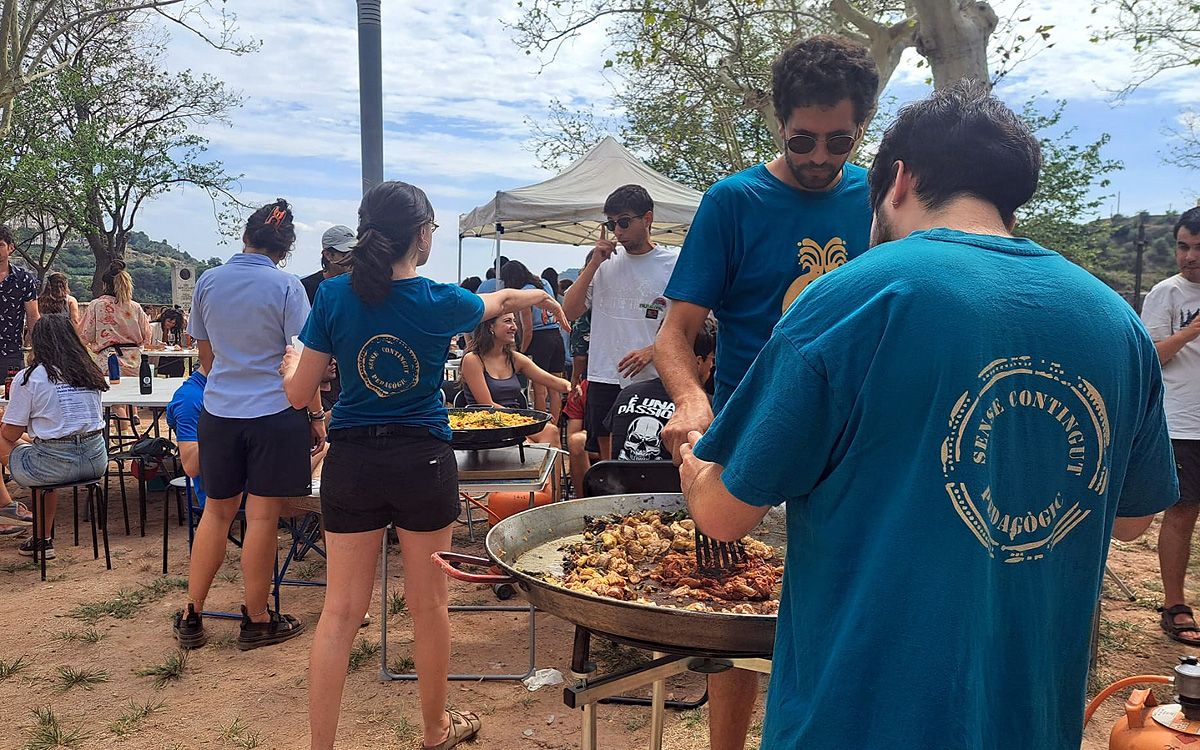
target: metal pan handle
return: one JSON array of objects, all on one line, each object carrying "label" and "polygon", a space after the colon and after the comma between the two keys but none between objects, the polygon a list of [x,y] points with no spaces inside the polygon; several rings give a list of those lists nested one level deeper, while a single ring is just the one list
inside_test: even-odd
[{"label": "metal pan handle", "polygon": [[464,565],[490,568],[493,564],[490,559],[451,552],[434,552],[431,557],[432,561],[442,569],[447,576],[463,582],[494,585],[503,584],[516,584],[516,579],[512,576],[497,574],[486,574],[468,573],[455,567],[455,563]]}]

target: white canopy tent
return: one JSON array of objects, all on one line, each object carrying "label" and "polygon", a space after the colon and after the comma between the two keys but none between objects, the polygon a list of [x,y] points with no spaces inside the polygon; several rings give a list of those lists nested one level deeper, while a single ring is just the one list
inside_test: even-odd
[{"label": "white canopy tent", "polygon": [[604,201],[618,186],[637,183],[647,190],[654,203],[653,239],[664,244],[681,245],[703,194],[670,179],[642,163],[612,137],[607,137],[560,174],[543,182],[497,193],[491,201],[459,217],[458,276],[462,279],[462,238],[494,238],[496,261],[500,256],[500,240],[576,245],[592,244],[597,239]]}]

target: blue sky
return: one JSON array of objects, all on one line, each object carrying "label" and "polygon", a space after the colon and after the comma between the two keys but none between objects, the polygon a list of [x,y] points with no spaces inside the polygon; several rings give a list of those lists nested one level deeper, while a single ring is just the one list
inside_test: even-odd
[{"label": "blue sky", "polygon": [[[503,190],[550,177],[528,149],[529,119],[542,120],[552,98],[594,102],[602,111],[619,112],[612,81],[602,73],[606,42],[605,29],[596,27],[564,47],[553,64],[539,74],[539,61],[516,48],[504,23],[518,13],[515,0],[390,0],[384,3],[385,177],[411,182],[427,190],[441,225],[426,273],[439,281],[456,281],[457,217]],[[237,58],[214,50],[184,32],[173,31],[168,65],[212,73],[243,93],[247,101],[228,124],[203,127],[212,144],[209,154],[240,175],[240,198],[256,205],[284,197],[292,201],[300,232],[289,270],[304,275],[317,267],[320,233],[336,222],[354,226],[360,187],[355,4],[347,0],[259,0],[228,3],[239,16],[242,28],[263,42],[259,52]],[[1166,131],[1200,96],[1200,77],[1192,70],[1161,77],[1116,107],[1110,92],[1128,80],[1131,57],[1127,49],[1089,43],[1091,17],[1079,13],[1085,2],[993,0],[1001,16],[1018,7],[1036,23],[1052,23],[1054,47],[1023,63],[995,92],[1016,107],[1031,97],[1069,100],[1063,124],[1078,127],[1077,140],[1088,143],[1106,131],[1113,136],[1105,155],[1125,163],[1111,190],[1120,190],[1120,212],[1178,210],[1194,204],[1200,189],[1200,176],[1161,164]],[[205,195],[183,188],[143,207],[136,228],[180,247],[199,258],[228,257],[241,246],[221,233]],[[548,265],[562,269],[580,264],[584,249],[514,244],[504,254],[524,260],[535,272]],[[910,50],[888,89],[901,103],[924,95],[929,90]],[[493,247],[488,240],[464,240],[464,275],[481,274]],[[1106,203],[1105,214],[1115,210],[1115,198]]]}]

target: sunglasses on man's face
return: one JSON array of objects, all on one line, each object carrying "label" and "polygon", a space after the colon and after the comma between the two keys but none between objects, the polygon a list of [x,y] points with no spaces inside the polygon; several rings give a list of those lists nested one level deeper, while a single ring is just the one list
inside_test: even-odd
[{"label": "sunglasses on man's face", "polygon": [[610,219],[601,223],[609,232],[614,231],[618,226],[622,229],[627,229],[630,225],[630,223],[638,217],[631,217],[627,216],[616,219]]},{"label": "sunglasses on man's face", "polygon": [[855,141],[855,135],[842,134],[819,139],[814,136],[805,134],[797,134],[787,138],[786,145],[789,151],[798,154],[809,154],[815,149],[818,142],[824,142],[829,153],[833,155],[846,155],[853,149]]}]

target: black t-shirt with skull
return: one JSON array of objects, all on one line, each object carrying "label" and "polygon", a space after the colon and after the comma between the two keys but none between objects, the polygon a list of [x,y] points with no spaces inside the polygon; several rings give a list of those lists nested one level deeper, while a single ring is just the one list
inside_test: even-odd
[{"label": "black t-shirt with skull", "polygon": [[661,431],[675,411],[675,406],[659,377],[623,388],[605,420],[605,426],[611,430],[612,437],[613,457],[618,460],[670,460],[671,456],[661,440]]}]

